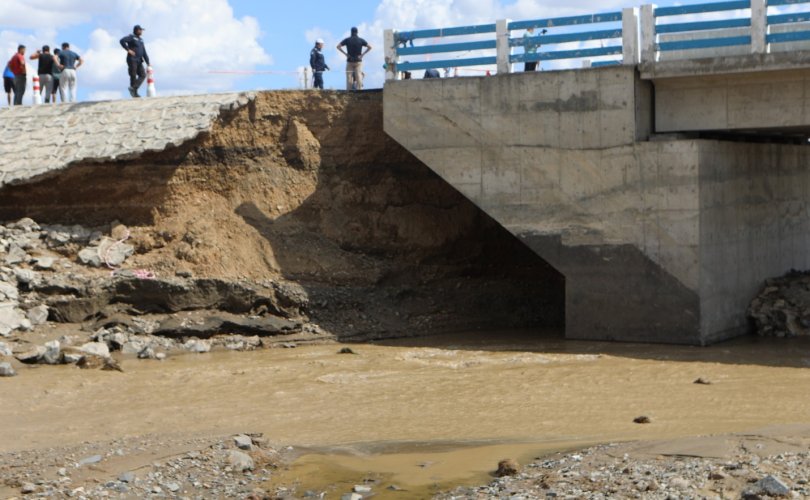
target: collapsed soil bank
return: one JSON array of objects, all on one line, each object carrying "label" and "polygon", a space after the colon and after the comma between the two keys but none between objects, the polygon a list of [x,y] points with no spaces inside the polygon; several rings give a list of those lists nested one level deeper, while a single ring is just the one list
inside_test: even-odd
[{"label": "collapsed soil bank", "polygon": [[253,281],[288,280],[302,284],[310,297],[307,315],[342,338],[377,338],[464,329],[515,328],[561,325],[563,316],[563,278],[382,131],[382,93],[266,92],[235,112],[224,112],[209,133],[178,147],[124,161],[83,162],[33,184],[4,188],[0,203],[0,220],[33,217],[37,222],[105,226],[117,220],[129,225],[136,255],[126,266],[148,270],[162,277],[191,272],[194,276]]}]

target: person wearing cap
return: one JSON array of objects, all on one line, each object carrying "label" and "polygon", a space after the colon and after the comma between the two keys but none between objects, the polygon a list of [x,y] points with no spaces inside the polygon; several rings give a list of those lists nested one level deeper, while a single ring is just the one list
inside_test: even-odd
[{"label": "person wearing cap", "polygon": [[[373,48],[366,41],[358,36],[358,29],[355,27],[351,27],[351,36],[341,41],[337,46],[337,50],[344,54],[347,58],[346,77],[347,75],[347,90],[362,90],[363,86],[362,58]],[[343,49],[344,45],[346,48],[345,52]],[[365,46],[365,51],[362,50]]]},{"label": "person wearing cap", "polygon": [[324,89],[323,72],[330,69],[325,62],[325,58],[322,52],[325,40],[318,38],[315,42],[315,47],[311,50],[310,57],[310,65],[312,69],[314,77],[314,88],[320,89]]},{"label": "person wearing cap", "polygon": [[30,56],[30,60],[38,60],[38,76],[40,80],[41,88],[40,92],[45,94],[44,103],[50,103],[53,90],[54,79],[53,72],[56,60],[54,56],[50,53],[50,47],[45,45],[39,50]]},{"label": "person wearing cap", "polygon": [[14,75],[14,105],[17,106],[22,105],[23,97],[26,89],[27,81],[26,62],[24,57],[26,49],[25,45],[19,45],[17,51],[8,62],[8,67]]},{"label": "person wearing cap", "polygon": [[127,56],[126,60],[130,79],[130,85],[128,90],[132,98],[139,98],[138,90],[146,78],[146,71],[144,67],[144,61],[148,67],[150,62],[145,46],[144,42],[141,36],[144,30],[140,25],[135,25],[132,34],[126,36],[120,40],[120,44],[127,52]]}]

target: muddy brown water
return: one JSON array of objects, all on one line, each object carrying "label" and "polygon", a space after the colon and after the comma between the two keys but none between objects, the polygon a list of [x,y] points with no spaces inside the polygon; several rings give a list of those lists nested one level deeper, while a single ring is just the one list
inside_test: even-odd
[{"label": "muddy brown water", "polygon": [[[181,356],[158,362],[123,359],[124,373],[80,370],[70,367],[21,367],[17,378],[3,380],[0,386],[0,453],[157,433],[194,435],[261,432],[275,444],[296,446],[301,455],[291,467],[277,475],[272,485],[318,490],[337,484],[349,488],[365,479],[377,479],[381,487],[394,484],[418,496],[457,484],[484,483],[499,459],[509,457],[524,461],[543,454],[607,441],[644,440],[746,431],[774,424],[810,423],[810,339],[741,339],[706,348],[564,341],[531,332],[491,332],[386,342],[382,345],[351,345],[356,354],[338,354],[339,345],[325,345],[241,353],[226,352]],[[650,425],[633,424],[633,419],[643,414],[653,419]],[[710,380],[712,385],[693,384],[698,377]]]}]

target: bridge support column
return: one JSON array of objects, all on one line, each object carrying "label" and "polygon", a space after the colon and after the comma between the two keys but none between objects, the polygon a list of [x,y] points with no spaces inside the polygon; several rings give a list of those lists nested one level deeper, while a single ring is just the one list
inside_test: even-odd
[{"label": "bridge support column", "polygon": [[767,7],[766,0],[751,0],[751,52],[757,54],[762,54],[766,53],[767,47]]},{"label": "bridge support column", "polygon": [[506,74],[511,73],[511,63],[510,59],[511,53],[511,48],[509,43],[510,39],[510,31],[508,26],[511,20],[507,19],[503,19],[496,22],[496,39],[497,61],[497,74]]},{"label": "bridge support column", "polygon": [[622,10],[623,58],[623,64],[628,65],[634,65],[639,63],[639,36],[638,17],[635,8],[626,8]]},{"label": "bridge support column", "polygon": [[640,11],[641,37],[641,63],[654,63],[656,52],[656,41],[655,18],[654,14],[655,4],[647,4],[641,6]]}]

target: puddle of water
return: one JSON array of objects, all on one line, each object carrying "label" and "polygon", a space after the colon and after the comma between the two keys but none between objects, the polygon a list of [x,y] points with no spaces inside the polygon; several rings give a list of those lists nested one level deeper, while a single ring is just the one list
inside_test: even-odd
[{"label": "puddle of water", "polygon": [[[773,424],[810,422],[810,370],[803,368],[810,357],[810,343],[805,339],[770,341],[746,339],[707,348],[594,343],[534,339],[524,331],[522,335],[491,333],[351,346],[358,355],[338,355],[339,346],[326,345],[245,353],[219,353],[178,357],[162,362],[123,360],[124,373],[80,370],[70,367],[21,367],[19,377],[4,380],[0,392],[0,452],[65,445],[147,434],[219,435],[240,432],[263,432],[273,443],[328,450],[303,457],[279,478],[291,484],[309,475],[324,483],[343,477],[356,484],[370,474],[386,483],[426,492],[436,484],[485,481],[499,459],[523,457],[580,444],[610,441],[659,439],[745,431]],[[642,414],[651,417],[652,425],[637,425],[631,421]],[[710,386],[692,384],[699,377],[713,381]],[[381,447],[363,443],[412,443]],[[306,483],[307,489],[319,490],[323,485]],[[455,444],[437,450],[436,443]],[[416,466],[431,461],[431,467]]]}]

